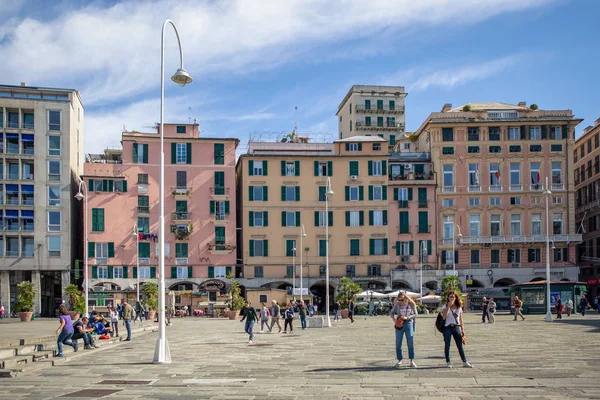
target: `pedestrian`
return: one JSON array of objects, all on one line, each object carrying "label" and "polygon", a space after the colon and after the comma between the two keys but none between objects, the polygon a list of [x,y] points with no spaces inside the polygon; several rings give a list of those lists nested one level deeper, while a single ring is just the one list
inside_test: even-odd
[{"label": "pedestrian", "polygon": [[351,324],[354,324],[354,320],[353,316],[354,312],[354,298],[351,298],[348,304],[348,317],[351,321]]},{"label": "pedestrian", "polygon": [[266,325],[268,330],[269,326],[269,322],[270,316],[271,314],[269,309],[263,301],[262,306],[260,313],[261,327],[260,333],[264,333],[264,327],[266,323]]},{"label": "pedestrian", "polygon": [[311,302],[309,301],[307,306],[309,311],[309,317],[313,317],[314,313],[314,309]]},{"label": "pedestrian", "polygon": [[585,316],[585,313],[589,303],[588,302],[588,301],[584,294],[581,299],[580,302],[580,309],[582,316]]},{"label": "pedestrian", "polygon": [[4,319],[5,315],[5,309],[3,304],[0,304],[0,319]]},{"label": "pedestrian", "polygon": [[98,348],[91,334],[93,330],[92,328],[87,328],[88,321],[89,321],[87,317],[83,317],[77,321],[73,324],[74,329],[74,333],[71,339],[75,341],[78,339],[82,338],[84,342],[84,349]]},{"label": "pedestrian", "polygon": [[[599,295],[595,298],[594,302],[597,304],[599,304],[600,302],[600,295]],[[600,312],[600,307],[597,307],[597,310],[599,314]]]},{"label": "pedestrian", "polygon": [[340,302],[338,301],[337,300],[334,304],[333,308],[334,314],[334,321],[339,321],[340,306]]},{"label": "pedestrian", "polygon": [[490,298],[489,302],[488,303],[488,322],[490,323],[494,323],[495,321],[495,313],[497,305],[496,304],[494,300],[494,298]]},{"label": "pedestrian", "polygon": [[[149,317],[149,308],[148,304],[142,304],[142,307],[143,315],[146,321],[148,321]],[[141,319],[140,320],[141,322]]]},{"label": "pedestrian", "polygon": [[573,310],[573,303],[572,299],[568,298],[565,303],[565,307],[567,314],[567,316],[570,316]]},{"label": "pedestrian", "polygon": [[111,323],[112,328],[111,333],[111,337],[116,334],[116,337],[119,337],[118,328],[119,315],[117,309],[113,306],[110,311]]},{"label": "pedestrian", "polygon": [[514,321],[518,320],[517,319],[517,316],[519,316],[524,320],[525,318],[522,313],[521,310],[522,310],[523,302],[517,297],[519,296],[515,296],[514,300],[514,304],[515,312]]},{"label": "pedestrian", "polygon": [[57,342],[58,348],[58,352],[57,357],[64,357],[63,352],[62,345],[64,344],[73,347],[75,353],[78,349],[77,343],[72,341],[71,339],[74,333],[74,329],[72,320],[70,315],[65,305],[61,304],[59,307],[59,315],[60,325],[56,332],[58,336]]},{"label": "pedestrian", "polygon": [[445,320],[445,325],[443,334],[445,346],[444,350],[447,368],[453,368],[450,359],[450,347],[452,338],[453,338],[464,366],[466,368],[472,368],[472,365],[468,362],[464,351],[463,344],[466,343],[466,335],[464,329],[462,314],[462,299],[460,295],[452,290],[446,296],[446,301],[442,308],[442,315]]},{"label": "pedestrian", "polygon": [[271,325],[269,329],[269,332],[271,332],[274,325],[277,324],[279,329],[278,333],[281,333],[282,328],[280,323],[281,311],[280,306],[278,305],[276,300],[272,300],[271,315]]},{"label": "pedestrian", "polygon": [[489,323],[488,306],[488,301],[486,297],[483,297],[482,300],[482,323],[486,323],[486,317]]},{"label": "pedestrian", "polygon": [[298,304],[298,311],[301,323],[301,326],[302,330],[306,330],[307,325],[306,322],[306,313],[307,315],[306,305],[301,300]]},{"label": "pedestrian", "polygon": [[561,297],[560,299],[560,295],[557,295],[557,299],[555,305],[555,309],[557,314],[556,318],[558,319],[562,319],[562,306],[563,308]]},{"label": "pedestrian", "polygon": [[184,309],[184,317],[188,315],[188,307],[189,306],[185,305],[183,311]]},{"label": "pedestrian", "polygon": [[390,313],[390,315],[395,325],[395,333],[396,355],[397,360],[396,367],[401,367],[403,358],[402,349],[403,338],[405,335],[408,349],[411,368],[417,368],[417,367],[414,361],[415,356],[414,351],[414,334],[413,323],[418,313],[414,301],[407,296],[405,291],[399,291],[396,301]]},{"label": "pedestrian", "polygon": [[121,303],[123,306],[123,318],[127,332],[127,336],[126,341],[131,341],[131,320],[134,310],[133,312],[133,307],[129,304],[128,304],[126,299],[122,298]]},{"label": "pedestrian", "polygon": [[136,322],[139,317],[140,323],[142,320],[142,314],[143,308],[142,303],[138,300],[137,302],[136,300],[135,311],[135,315],[133,321],[134,322]]},{"label": "pedestrian", "polygon": [[119,316],[119,320],[123,320],[123,306],[122,304],[118,304],[117,307],[118,314]]},{"label": "pedestrian", "polygon": [[290,302],[287,307],[284,313],[285,317],[284,325],[284,329],[283,333],[286,334],[287,332],[287,328],[289,325],[290,331],[291,334],[293,330],[293,320],[295,317],[294,307],[292,302]]},{"label": "pedestrian", "polygon": [[242,322],[246,320],[245,328],[245,332],[249,335],[249,344],[252,344],[254,336],[253,332],[253,328],[254,324],[258,321],[258,317],[255,309],[252,307],[250,302],[246,301],[244,306],[242,319],[239,321]]},{"label": "pedestrian", "polygon": [[313,305],[313,309],[314,315],[318,315],[318,306],[315,302]]}]

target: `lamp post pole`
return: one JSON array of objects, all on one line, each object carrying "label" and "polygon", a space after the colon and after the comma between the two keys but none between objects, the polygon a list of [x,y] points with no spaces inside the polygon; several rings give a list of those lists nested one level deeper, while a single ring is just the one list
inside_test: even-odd
[{"label": "lamp post pole", "polygon": [[[84,180],[81,180],[79,184],[79,190],[75,197],[78,201],[85,200],[84,214],[85,212],[84,221],[85,238],[84,253],[84,284],[85,310],[85,316],[89,318],[89,282],[88,259],[89,233],[88,232],[88,197],[89,189],[87,185]],[[82,189],[85,188],[85,195],[83,195]]]},{"label": "lamp post pole", "polygon": [[422,306],[423,288],[423,261],[426,250],[425,245],[426,247],[426,242],[422,240],[421,244],[420,253],[420,259],[421,263],[420,270],[420,303]]},{"label": "lamp post pole", "polygon": [[549,198],[552,193],[548,185],[548,177],[546,177],[546,188],[543,194],[545,195],[546,221],[546,281],[547,285],[546,292],[546,314],[545,321],[552,322],[551,306],[550,301],[551,297],[550,276],[550,258],[549,221]]},{"label": "lamp post pole", "polygon": [[304,230],[304,225],[301,225],[300,242],[300,300],[303,304],[303,248],[304,250],[303,243],[303,239],[306,235],[306,234]]},{"label": "lamp post pole", "polygon": [[136,277],[137,275],[137,297],[136,299],[138,303],[140,300],[140,283],[139,279],[140,274],[139,263],[139,229],[137,224],[138,223],[134,224],[134,228],[133,235],[135,235],[136,239],[136,257],[137,263],[136,261],[137,272]]},{"label": "lamp post pole", "polygon": [[296,270],[296,262],[295,264],[296,252],[297,250],[295,246],[292,250],[293,254],[293,286],[292,299],[295,300],[295,288]]},{"label": "lamp post pole", "polygon": [[329,231],[328,229],[329,223],[328,206],[329,196],[335,194],[331,189],[331,185],[330,178],[328,177],[325,197],[326,203],[325,219],[326,241],[326,323],[327,327],[331,327],[331,323],[329,311],[330,300],[329,279]]},{"label": "lamp post pole", "polygon": [[180,86],[184,86],[193,80],[183,66],[183,55],[179,35],[176,27],[172,20],[166,19],[162,26],[161,37],[161,71],[160,116],[160,174],[159,197],[159,272],[160,276],[159,283],[159,313],[158,317],[159,329],[159,338],[157,339],[153,361],[155,363],[171,363],[171,357],[169,347],[167,342],[165,324],[165,289],[164,256],[165,241],[164,232],[164,197],[165,193],[164,168],[164,50],[165,28],[170,24],[175,32],[179,46],[180,60],[180,67],[171,79]]}]

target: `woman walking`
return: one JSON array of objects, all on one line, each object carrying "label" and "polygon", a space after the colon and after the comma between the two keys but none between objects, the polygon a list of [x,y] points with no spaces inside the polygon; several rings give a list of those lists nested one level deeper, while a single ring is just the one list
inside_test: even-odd
[{"label": "woman walking", "polygon": [[418,313],[414,301],[406,296],[405,291],[400,291],[396,301],[390,313],[390,315],[395,324],[395,334],[396,354],[397,362],[396,367],[401,367],[403,358],[402,345],[403,338],[406,334],[406,338],[411,368],[417,368],[417,367],[414,361],[414,321]]},{"label": "woman walking", "polygon": [[495,321],[495,313],[497,305],[496,304],[494,300],[494,298],[490,298],[488,305],[488,322],[490,323],[494,323]]},{"label": "woman walking", "polygon": [[58,352],[57,357],[64,357],[62,349],[62,345],[65,344],[73,347],[75,353],[78,349],[77,342],[70,341],[74,333],[74,329],[71,317],[65,305],[61,304],[59,307],[59,315],[60,325],[56,332],[58,336],[57,342],[58,348]]},{"label": "woman walking", "polygon": [[287,307],[284,313],[285,317],[284,328],[283,334],[287,333],[287,328],[289,324],[290,332],[291,334],[293,330],[293,326],[292,323],[295,316],[293,303],[292,305],[291,301],[290,303],[288,303]]},{"label": "woman walking", "polygon": [[111,323],[112,328],[111,333],[111,337],[116,334],[116,337],[119,337],[118,328],[119,314],[115,306],[114,308],[114,305],[110,311]]},{"label": "woman walking", "polygon": [[452,338],[454,338],[455,343],[465,368],[472,368],[472,365],[468,362],[464,352],[463,343],[466,338],[463,323],[462,312],[463,314],[461,296],[454,291],[451,291],[447,294],[446,301],[442,308],[442,316],[445,320],[444,337],[445,347],[444,351],[448,369],[453,367],[450,361],[450,347]]},{"label": "woman walking", "polygon": [[573,310],[573,302],[569,297],[565,303],[566,313],[567,311],[567,316],[570,316]]},{"label": "woman walking", "polygon": [[353,317],[355,304],[354,303],[354,297],[349,301],[348,306],[348,317],[351,321],[351,324],[354,324],[354,319]]},{"label": "woman walking", "polygon": [[267,308],[266,303],[262,302],[264,303],[261,303],[262,307],[260,311],[261,324],[261,328],[260,333],[264,333],[264,327],[266,323],[267,329],[269,328],[270,311],[268,307]]}]

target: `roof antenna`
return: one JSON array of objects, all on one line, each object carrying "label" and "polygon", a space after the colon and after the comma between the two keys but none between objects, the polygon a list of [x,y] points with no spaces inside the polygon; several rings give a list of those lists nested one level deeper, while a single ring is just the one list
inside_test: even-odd
[{"label": "roof antenna", "polygon": [[191,114],[192,110],[191,107],[188,107],[188,123],[191,124],[191,119],[192,121]]},{"label": "roof antenna", "polygon": [[295,119],[294,126],[294,132],[296,135],[298,134],[297,129],[298,129],[297,114],[298,107],[296,105],[295,108],[294,118]]}]

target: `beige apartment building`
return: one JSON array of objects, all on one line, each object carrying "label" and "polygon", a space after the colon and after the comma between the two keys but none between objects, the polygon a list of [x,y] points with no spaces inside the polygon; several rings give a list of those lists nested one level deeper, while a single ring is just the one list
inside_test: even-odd
[{"label": "beige apartment building", "polygon": [[22,82],[21,86],[0,85],[0,224],[2,231],[0,238],[0,300],[9,316],[17,295],[17,284],[23,281],[33,281],[37,288],[34,310],[36,315],[53,316],[56,308],[62,302],[64,289],[70,282],[76,258],[81,258],[81,226],[80,207],[74,198],[83,164],[83,107],[79,91],[68,89],[31,87]]},{"label": "beige apartment building", "polygon": [[578,245],[577,252],[578,262],[580,266],[580,281],[588,283],[591,296],[596,296],[600,294],[600,119],[596,119],[594,125],[585,128],[582,135],[575,141],[574,150],[575,172],[574,179],[576,194],[576,210],[577,232],[583,234],[583,242]]},{"label": "beige apartment building", "polygon": [[[242,262],[244,267],[243,285],[248,288],[269,287],[289,290],[293,286],[300,287],[300,259],[302,263],[303,288],[308,288],[323,309],[325,299],[326,251],[325,222],[329,221],[329,248],[330,290],[331,296],[341,277],[350,277],[364,286],[381,290],[390,284],[390,269],[397,264],[389,259],[395,251],[390,246],[389,227],[395,223],[396,216],[390,215],[388,208],[391,191],[388,187],[388,149],[386,140],[375,136],[357,136],[338,140],[333,143],[308,143],[302,138],[286,142],[250,142],[248,152],[240,157],[237,164],[238,222],[241,232],[238,241],[238,262]],[[329,210],[327,219],[325,196],[328,178],[335,194],[329,196]],[[307,236],[301,238],[302,225]]]},{"label": "beige apartment building", "polygon": [[[583,238],[577,231],[575,216],[575,184],[573,180],[573,151],[575,126],[582,121],[574,117],[572,110],[541,110],[535,105],[528,106],[523,102],[516,105],[501,103],[472,103],[456,108],[447,103],[440,112],[431,113],[415,134],[431,143],[431,156],[436,180],[438,267],[443,270],[456,270],[465,287],[503,287],[514,283],[545,279],[545,244],[547,231],[544,183],[548,179],[551,192],[549,196],[549,235],[552,247],[550,256],[551,278],[577,280],[579,273],[575,251],[575,247]],[[467,286],[467,277],[472,283]]]},{"label": "beige apartment building", "polygon": [[353,85],[340,104],[337,112],[339,131],[339,139],[357,136],[377,136],[387,139],[390,150],[405,133],[405,98],[407,94],[402,86],[387,86]]}]

